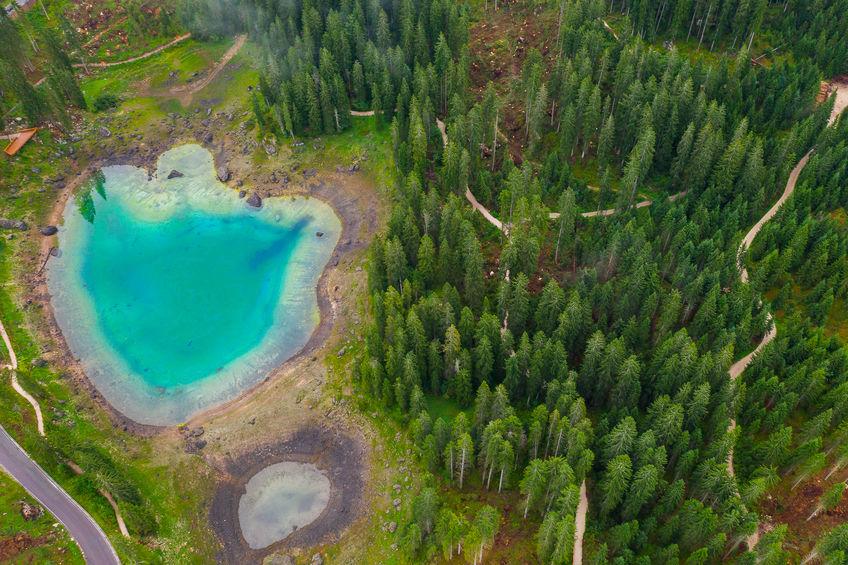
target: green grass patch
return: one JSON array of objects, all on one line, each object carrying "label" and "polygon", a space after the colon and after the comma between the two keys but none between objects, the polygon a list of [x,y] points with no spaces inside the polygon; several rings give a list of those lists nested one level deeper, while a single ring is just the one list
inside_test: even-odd
[{"label": "green grass patch", "polygon": [[303,139],[304,146],[294,148],[294,155],[303,168],[332,169],[339,165],[348,165],[359,158],[362,171],[373,179],[378,187],[390,186],[394,178],[395,170],[390,140],[390,129],[388,125],[377,122],[374,117],[351,117],[351,127],[341,133],[330,136]]}]

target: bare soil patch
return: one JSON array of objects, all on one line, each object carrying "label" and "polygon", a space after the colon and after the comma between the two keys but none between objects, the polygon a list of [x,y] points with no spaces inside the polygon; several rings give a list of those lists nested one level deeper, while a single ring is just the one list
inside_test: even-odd
[{"label": "bare soil patch", "polygon": [[499,4],[498,12],[491,9],[473,24],[469,37],[469,45],[471,56],[471,73],[472,90],[478,98],[482,97],[488,82],[492,82],[504,102],[501,129],[508,139],[511,157],[520,163],[524,147],[524,110],[519,98],[513,92],[529,50],[535,48],[539,50],[549,70],[554,61],[556,36],[552,31],[556,29],[556,18],[554,13],[532,5],[527,1]]},{"label": "bare soil patch", "polygon": [[23,532],[20,532],[12,536],[0,538],[0,562],[10,562],[18,557],[23,553],[37,547],[50,543],[55,537],[51,535],[46,535],[35,538]]},{"label": "bare soil patch", "polygon": [[794,481],[791,477],[780,486],[776,491],[765,498],[760,509],[761,516],[760,531],[769,531],[773,524],[786,523],[791,531],[787,537],[792,540],[794,551],[803,556],[810,552],[824,533],[848,520],[848,497],[844,497],[838,506],[829,511],[822,511],[814,518],[807,520],[817,507],[820,496],[829,488],[838,482],[848,480],[848,468],[833,474],[826,482],[824,478],[830,470],[830,466],[812,479],[792,490],[788,488]]}]

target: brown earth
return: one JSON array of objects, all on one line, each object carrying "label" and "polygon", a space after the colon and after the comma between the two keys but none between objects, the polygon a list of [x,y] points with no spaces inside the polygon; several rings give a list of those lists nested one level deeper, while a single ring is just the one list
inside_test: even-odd
[{"label": "brown earth", "polygon": [[817,507],[821,494],[838,482],[848,480],[848,469],[844,468],[825,481],[824,478],[830,470],[830,464],[822,472],[793,490],[788,489],[795,480],[791,476],[774,492],[768,495],[760,505],[761,522],[760,531],[769,531],[773,524],[786,523],[789,527],[787,538],[792,541],[792,550],[803,557],[810,552],[824,533],[848,520],[848,496],[844,496],[841,502],[833,510],[820,512],[816,517],[807,520]]},{"label": "brown earth", "polygon": [[490,80],[504,102],[500,130],[508,138],[511,157],[520,164],[525,146],[524,127],[524,111],[520,96],[513,91],[521,74],[521,69],[530,48],[537,48],[550,69],[555,53],[555,43],[556,15],[551,11],[545,11],[522,0],[508,4],[499,4],[498,12],[492,9],[472,24],[469,36],[472,90],[479,100]]},{"label": "brown earth", "polygon": [[50,535],[46,535],[34,538],[24,532],[20,532],[8,537],[0,537],[0,563],[13,562],[18,562],[16,559],[23,553],[34,548],[44,545],[53,541],[54,536]]}]

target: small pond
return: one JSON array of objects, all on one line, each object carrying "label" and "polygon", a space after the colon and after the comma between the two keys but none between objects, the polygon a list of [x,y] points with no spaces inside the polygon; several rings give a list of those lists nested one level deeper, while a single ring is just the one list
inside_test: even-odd
[{"label": "small pond", "polygon": [[286,538],[297,529],[306,526],[319,517],[329,502],[331,486],[329,479],[312,463],[283,462],[268,466],[250,478],[246,485],[246,493],[239,499],[238,514],[241,532],[251,549],[261,549]]}]

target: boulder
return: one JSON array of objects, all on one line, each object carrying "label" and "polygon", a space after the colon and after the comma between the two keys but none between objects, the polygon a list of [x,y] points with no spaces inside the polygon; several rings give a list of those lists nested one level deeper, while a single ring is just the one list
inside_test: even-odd
[{"label": "boulder", "polygon": [[227,182],[230,178],[231,173],[227,165],[221,165],[216,169],[218,179],[222,182]]},{"label": "boulder", "polygon": [[99,127],[99,133],[101,137],[106,138],[110,137],[112,134],[110,130],[104,126]]},{"label": "boulder", "polygon": [[40,506],[31,504],[25,501],[21,501],[20,504],[21,508],[20,509],[21,515],[26,521],[30,521],[39,518],[43,514],[43,510]]},{"label": "boulder", "polygon": [[28,228],[27,224],[21,220],[16,220],[4,219],[0,218],[0,229],[13,229],[23,231],[27,230]]},{"label": "boulder", "polygon": [[184,176],[180,171],[176,170],[173,170],[168,174],[167,179],[180,178]]},{"label": "boulder", "polygon": [[45,236],[50,236],[54,235],[58,232],[58,228],[57,227],[52,225],[48,225],[48,226],[43,227],[40,229],[40,233]]},{"label": "boulder", "polygon": [[317,554],[314,554],[311,560],[311,565],[322,565],[324,564],[324,560],[323,556],[319,553],[315,553]]},{"label": "boulder", "polygon": [[245,198],[246,194],[246,191],[244,190],[240,190],[238,194],[239,198],[241,199]]},{"label": "boulder", "polygon": [[252,207],[257,208],[261,208],[262,204],[262,199],[257,193],[253,192],[247,199],[247,203]]},{"label": "boulder", "polygon": [[317,174],[317,170],[313,168],[303,170],[303,174],[304,178],[309,178],[313,177]]}]

